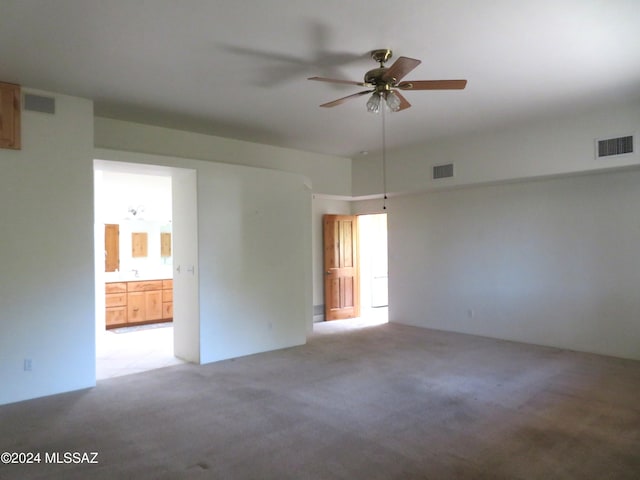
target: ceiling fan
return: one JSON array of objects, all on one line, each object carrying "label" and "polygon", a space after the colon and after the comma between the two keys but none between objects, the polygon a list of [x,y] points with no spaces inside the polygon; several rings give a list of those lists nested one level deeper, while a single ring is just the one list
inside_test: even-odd
[{"label": "ceiling fan", "polygon": [[389,68],[383,65],[392,57],[392,51],[388,49],[377,49],[370,52],[373,61],[379,62],[380,66],[367,72],[363,82],[319,77],[311,77],[307,79],[311,80],[360,86],[372,88],[320,105],[322,107],[333,107],[341,104],[351,99],[372,93],[367,103],[367,110],[374,113],[379,113],[381,106],[381,101],[383,98],[391,111],[400,111],[412,106],[400,92],[400,90],[458,90],[466,88],[467,80],[429,80],[401,81],[405,76],[420,64],[420,60],[400,56]]}]

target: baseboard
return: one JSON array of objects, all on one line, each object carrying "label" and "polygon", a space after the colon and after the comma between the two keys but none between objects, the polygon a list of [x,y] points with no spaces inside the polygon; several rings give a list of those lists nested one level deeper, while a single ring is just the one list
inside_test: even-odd
[{"label": "baseboard", "polygon": [[313,308],[313,321],[314,323],[321,322],[325,320],[324,311],[324,305],[322,304],[320,305],[314,305]]}]

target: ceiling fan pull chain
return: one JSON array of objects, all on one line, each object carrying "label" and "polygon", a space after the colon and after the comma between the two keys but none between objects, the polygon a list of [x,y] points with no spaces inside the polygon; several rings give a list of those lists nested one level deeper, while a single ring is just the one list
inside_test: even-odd
[{"label": "ceiling fan pull chain", "polygon": [[386,126],[385,117],[386,119],[385,111],[385,107],[383,104],[382,109],[382,162],[383,172],[382,170],[383,178],[383,210],[386,210],[387,191],[386,178]]}]

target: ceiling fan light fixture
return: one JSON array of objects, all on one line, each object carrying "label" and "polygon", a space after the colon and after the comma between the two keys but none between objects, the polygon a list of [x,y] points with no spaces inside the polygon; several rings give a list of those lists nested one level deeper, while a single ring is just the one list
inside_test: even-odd
[{"label": "ceiling fan light fixture", "polygon": [[367,111],[371,113],[379,113],[380,111],[381,97],[379,92],[373,92],[373,93],[367,102],[366,107],[367,107]]},{"label": "ceiling fan light fixture", "polygon": [[392,90],[388,92],[387,91],[385,98],[386,103],[388,107],[392,112],[396,112],[400,110],[401,105],[401,101],[397,94]]}]

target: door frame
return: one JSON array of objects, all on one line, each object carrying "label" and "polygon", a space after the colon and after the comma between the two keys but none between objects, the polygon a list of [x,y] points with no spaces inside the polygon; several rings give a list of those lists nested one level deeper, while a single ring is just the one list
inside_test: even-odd
[{"label": "door frame", "polygon": [[[386,220],[387,216],[386,212],[352,215],[340,214],[323,214],[322,221],[322,277],[323,297],[324,301],[322,321],[330,320],[327,296],[327,271],[325,263],[326,258],[325,231],[325,216],[329,215],[333,217],[356,217],[357,239],[357,268],[358,276],[356,288],[359,302],[357,316],[367,315],[379,319],[382,311],[386,312],[388,307],[388,283],[385,287],[387,295],[380,298],[383,304],[373,306],[373,287],[374,277],[366,278],[367,272],[373,273],[373,267],[362,263],[373,261],[372,255],[384,254],[388,263],[388,228],[367,227],[363,222],[364,218],[384,215]],[[385,235],[384,242],[368,238],[372,235]],[[387,279],[388,277],[388,266],[387,268]]]},{"label": "door frame", "polygon": [[[96,195],[100,195],[100,183],[96,178],[96,171],[105,170],[127,173],[170,176],[172,180],[172,216],[175,217],[176,199],[176,178],[187,182],[179,195],[185,209],[190,209],[192,216],[184,227],[176,229],[175,220],[172,240],[174,247],[174,278],[174,345],[173,352],[174,356],[193,363],[199,363],[200,346],[198,273],[197,262],[197,242],[198,236],[197,213],[197,173],[195,169],[155,164],[140,163],[135,161],[136,154],[127,152],[110,152],[96,150],[96,156],[93,163],[94,179],[94,205]],[[102,274],[104,270],[104,255],[99,253],[104,251],[104,224],[94,224],[95,253],[96,331],[96,341],[104,329],[105,320],[104,281]],[[176,241],[180,244],[189,245],[196,253],[195,258],[182,259],[176,256]],[[188,281],[186,274],[177,279],[176,266],[182,263],[189,264],[190,277]],[[175,314],[176,306],[178,311],[188,313],[183,320],[176,322]],[[181,339],[181,345],[176,347],[176,338]]]}]

